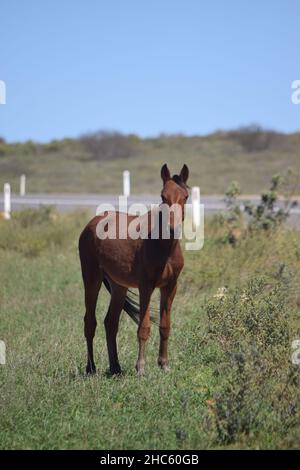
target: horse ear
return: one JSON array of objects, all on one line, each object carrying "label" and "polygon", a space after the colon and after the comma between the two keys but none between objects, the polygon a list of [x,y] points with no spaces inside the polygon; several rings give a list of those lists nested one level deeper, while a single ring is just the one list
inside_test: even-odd
[{"label": "horse ear", "polygon": [[182,178],[183,183],[186,183],[188,179],[189,175],[189,170],[187,165],[185,164],[184,164],[181,170],[180,175],[181,180]]},{"label": "horse ear", "polygon": [[161,178],[162,178],[164,185],[171,177],[170,172],[168,168],[167,164],[164,164],[161,169]]}]

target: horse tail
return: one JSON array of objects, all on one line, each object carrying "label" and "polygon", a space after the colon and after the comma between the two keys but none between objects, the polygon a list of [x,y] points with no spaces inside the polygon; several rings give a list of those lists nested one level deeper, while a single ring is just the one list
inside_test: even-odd
[{"label": "horse tail", "polygon": [[[137,295],[133,292],[129,290],[127,294],[126,295],[123,307],[123,309],[130,317],[136,324],[139,324],[140,316],[140,307],[138,302],[132,297],[136,296]],[[108,292],[111,293],[111,287],[109,281],[105,275],[104,274],[103,282]],[[158,321],[156,315],[155,317],[151,316],[150,318],[153,323],[158,324]]]}]

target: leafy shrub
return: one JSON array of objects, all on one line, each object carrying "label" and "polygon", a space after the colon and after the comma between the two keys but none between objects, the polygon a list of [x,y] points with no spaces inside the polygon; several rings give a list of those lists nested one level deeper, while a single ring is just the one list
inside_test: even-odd
[{"label": "leafy shrub", "polygon": [[227,241],[234,246],[239,239],[241,234],[241,230],[243,223],[241,204],[238,198],[241,194],[241,189],[238,182],[233,181],[228,187],[225,193],[225,202],[227,207],[227,211],[224,215],[227,228],[227,232],[225,237],[225,241]]},{"label": "leafy shrub", "polygon": [[30,209],[25,209],[21,211],[15,212],[14,218],[19,224],[23,228],[32,227],[30,226],[39,225],[50,221],[53,216],[54,212],[53,206],[41,205],[38,209],[28,208]]},{"label": "leafy shrub", "polygon": [[[249,202],[245,202],[245,212],[250,216],[249,225],[249,230],[268,230],[276,228],[282,224],[289,217],[291,208],[296,206],[297,202],[292,199],[297,189],[297,185],[291,189],[289,181],[293,178],[294,180],[294,173],[289,169],[284,178],[280,175],[275,175],[272,177],[270,190],[262,194],[260,203],[256,206]],[[277,207],[279,197],[278,193],[281,188],[285,193],[285,197],[282,204],[282,207]]]},{"label": "leafy shrub", "polygon": [[[243,434],[258,433],[263,430],[269,433],[275,432],[284,433],[290,428],[299,424],[300,385],[299,372],[290,362],[290,348],[291,344],[286,297],[287,292],[279,282],[272,285],[267,284],[264,278],[251,280],[242,291],[238,289],[218,295],[207,303],[209,325],[205,348],[211,348],[211,344],[218,344],[218,359],[214,374],[219,379],[214,397],[213,418],[217,441],[223,444],[233,442]],[[201,349],[204,347],[201,340]]]},{"label": "leafy shrub", "polygon": [[245,151],[250,152],[255,152],[264,151],[268,149],[273,146],[278,146],[285,141],[285,136],[282,134],[275,132],[276,131],[265,130],[260,126],[256,124],[251,125],[243,127],[237,130],[231,131],[228,133],[228,137],[236,141],[242,146]]},{"label": "leafy shrub", "polygon": [[78,233],[86,220],[86,215],[79,212],[76,216],[67,214],[63,215],[57,214],[50,206],[42,206],[38,209],[28,209],[13,213],[12,220],[0,220],[0,250],[9,250],[17,252],[29,257],[36,257],[52,249],[61,248],[69,245],[70,241],[74,244],[74,231],[75,233],[75,243],[77,244]]},{"label": "leafy shrub", "polygon": [[135,136],[126,136],[117,132],[109,132],[102,131],[92,134],[87,134],[81,137],[80,141],[84,149],[93,159],[100,160],[122,159],[127,158],[132,154],[137,143],[138,142]]},{"label": "leafy shrub", "polygon": [[241,237],[243,231],[244,225],[243,212],[240,200],[237,198],[241,195],[241,190],[238,182],[232,181],[226,190],[224,199],[226,206],[226,211],[219,212],[212,217],[211,216],[212,225],[214,226],[215,234],[221,243],[227,244],[228,243],[234,246]]},{"label": "leafy shrub", "polygon": [[8,155],[13,153],[13,147],[7,143],[6,143],[4,139],[0,139],[0,157]]},{"label": "leafy shrub", "polygon": [[[214,217],[225,230],[223,241],[235,245],[239,238],[248,231],[252,232],[259,230],[269,231],[277,228],[289,218],[291,209],[297,205],[297,201],[292,199],[299,189],[300,175],[289,168],[284,176],[277,174],[272,177],[270,189],[262,194],[260,202],[256,205],[249,201],[245,201],[242,206],[240,199],[241,191],[240,187],[237,182],[233,181],[228,187],[225,194],[225,201],[228,210]],[[279,190],[283,194],[283,198],[279,200]]]},{"label": "leafy shrub", "polygon": [[48,143],[43,145],[43,150],[46,152],[52,153],[53,152],[57,152],[63,148],[63,146],[64,142],[59,140],[53,140]]},{"label": "leafy shrub", "polygon": [[26,155],[33,155],[37,153],[40,146],[31,140],[28,140],[22,144],[18,144],[18,150]]}]

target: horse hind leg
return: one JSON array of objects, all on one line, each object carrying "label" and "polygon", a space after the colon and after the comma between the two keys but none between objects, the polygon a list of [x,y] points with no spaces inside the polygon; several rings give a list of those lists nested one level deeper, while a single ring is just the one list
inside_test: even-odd
[{"label": "horse hind leg", "polygon": [[84,330],[87,346],[87,362],[86,371],[88,374],[95,373],[96,369],[94,361],[93,348],[93,340],[97,324],[95,313],[98,296],[102,281],[103,275],[98,265],[95,257],[90,245],[89,232],[84,231],[81,236],[79,242],[79,249],[83,282],[84,283],[85,299],[85,307],[86,309],[84,319]]},{"label": "horse hind leg", "polygon": [[138,359],[136,365],[136,369],[139,377],[140,376],[144,375],[145,357],[145,346],[150,333],[150,325],[151,327],[150,318],[150,299],[154,288],[145,288],[139,287],[140,301],[140,319],[137,333],[139,346]]},{"label": "horse hind leg", "polygon": [[96,371],[94,360],[93,347],[93,341],[97,324],[96,317],[95,313],[98,296],[101,285],[102,280],[100,276],[96,278],[85,282],[85,302],[86,310],[84,318],[84,332],[86,340],[87,346],[87,359],[86,374],[94,374]]},{"label": "horse hind leg", "polygon": [[104,320],[104,322],[106,333],[106,337],[109,360],[110,371],[110,375],[121,374],[121,368],[119,362],[117,348],[116,338],[118,330],[119,324],[119,320],[120,316],[124,303],[127,291],[128,289],[115,283],[110,280],[111,292],[111,298],[107,314]]}]

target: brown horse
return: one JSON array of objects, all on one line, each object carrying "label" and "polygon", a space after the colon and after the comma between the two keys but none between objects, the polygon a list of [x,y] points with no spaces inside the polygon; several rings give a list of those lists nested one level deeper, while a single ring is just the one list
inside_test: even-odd
[{"label": "brown horse", "polygon": [[[168,341],[170,330],[171,307],[176,293],[177,280],[184,264],[183,256],[178,238],[174,235],[181,226],[184,218],[184,206],[188,197],[188,191],[186,183],[189,175],[188,167],[184,164],[179,175],[171,176],[166,163],[161,170],[161,177],[163,181],[163,188],[161,192],[162,204],[158,209],[158,215],[163,204],[170,207],[174,204],[181,208],[180,215],[175,216],[171,211],[168,223],[170,238],[162,237],[162,231],[165,227],[160,227],[157,239],[151,238],[151,223],[148,237],[135,239],[119,237],[119,228],[116,229],[116,239],[100,239],[97,234],[97,225],[109,215],[108,211],[95,217],[90,221],[81,234],[79,241],[79,249],[85,294],[85,301],[86,311],[84,319],[84,331],[87,343],[87,362],[86,373],[92,373],[96,371],[93,354],[93,340],[97,323],[95,313],[98,295],[102,282],[111,294],[111,298],[108,311],[104,321],[111,375],[121,373],[118,357],[116,340],[120,314],[123,308],[138,324],[137,332],[139,347],[138,359],[136,365],[136,369],[139,375],[143,375],[145,362],[144,358],[145,344],[150,334],[150,299],[154,289],[158,286],[161,295],[160,306],[160,342],[158,364],[164,370],[168,370]],[[129,296],[128,291],[129,287],[138,288],[139,292],[139,304]],[[131,222],[138,222],[142,224],[142,216],[128,216],[126,230]],[[122,216],[121,212],[114,212],[116,226],[118,226]],[[150,221],[151,210],[146,215]],[[159,221],[162,225],[162,217],[158,216]]]}]

